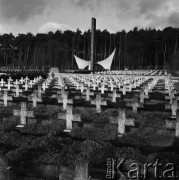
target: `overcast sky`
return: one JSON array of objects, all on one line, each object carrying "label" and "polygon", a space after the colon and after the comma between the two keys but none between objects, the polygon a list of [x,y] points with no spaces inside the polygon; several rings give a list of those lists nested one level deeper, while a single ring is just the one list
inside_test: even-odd
[{"label": "overcast sky", "polygon": [[75,30],[78,28],[84,31],[90,28],[91,21],[91,17],[95,17],[97,20],[97,28],[102,30],[106,29],[112,32],[115,32],[123,29],[127,31],[133,29],[136,25],[140,28],[152,27],[161,29],[168,26],[179,27],[179,0],[0,0],[0,33],[9,33],[11,32],[16,35],[19,33],[31,32],[35,34],[38,32],[44,32],[49,30],[53,30],[57,28],[67,29],[70,28]]}]

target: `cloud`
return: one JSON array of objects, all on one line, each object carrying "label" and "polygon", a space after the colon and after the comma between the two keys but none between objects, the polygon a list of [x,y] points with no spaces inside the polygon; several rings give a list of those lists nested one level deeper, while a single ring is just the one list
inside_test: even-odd
[{"label": "cloud", "polygon": [[0,23],[0,33],[3,33],[3,27]]},{"label": "cloud", "polygon": [[[170,14],[172,8],[176,9],[175,8],[177,1],[178,0],[173,0],[173,3],[169,0],[75,0],[75,4],[76,6],[81,8],[82,9],[87,9],[92,12],[97,14],[99,17],[103,16],[103,18],[107,20],[109,16],[113,16],[113,18],[117,18],[116,23],[118,19],[118,24],[126,24],[125,27],[130,26],[149,27],[150,25],[153,26],[162,27],[166,25],[167,25],[168,18]],[[176,18],[175,22],[178,19]]]},{"label": "cloud", "polygon": [[75,30],[71,27],[65,24],[60,24],[53,22],[48,22],[45,24],[40,27],[39,26],[38,33],[48,33],[49,31],[56,32],[57,30],[61,30],[63,32],[67,30],[69,30],[73,31]]},{"label": "cloud", "polygon": [[[163,28],[170,25],[174,26],[178,26],[179,13],[176,8],[179,8],[179,0],[0,0],[0,20],[3,24],[3,28],[7,27],[11,31],[25,31],[23,32],[30,31],[36,32],[37,28],[42,24],[46,23],[46,26],[43,28],[52,29],[61,29],[60,24],[53,22],[57,22],[71,25],[75,27],[75,28],[80,27],[80,29],[88,29],[90,26],[90,17],[96,17],[97,21],[97,28],[102,29],[110,29],[114,31],[118,31],[124,29],[127,31],[134,28],[136,25],[140,28],[150,27],[155,28]],[[50,25],[45,22],[52,22]],[[19,23],[23,23],[23,26],[20,26]]]},{"label": "cloud", "polygon": [[172,26],[177,27],[179,27],[179,11],[176,11],[174,12],[170,15],[168,19],[168,23]]},{"label": "cloud", "polygon": [[123,16],[128,17],[135,16],[141,14],[145,14],[149,12],[154,11],[159,8],[169,0],[75,0],[75,5],[81,8],[85,8],[93,12],[99,11],[99,14],[104,7],[106,11],[112,10],[111,11],[111,13],[117,12],[119,16]]},{"label": "cloud", "polygon": [[0,7],[1,19],[2,17],[5,21],[10,20],[15,20],[18,22],[23,22],[27,20],[33,16],[38,15],[43,13],[45,9],[49,4],[50,1],[46,0],[0,0]]},{"label": "cloud", "polygon": [[101,13],[102,5],[102,1],[100,0],[74,0],[73,3],[73,5],[81,9],[82,11],[87,10],[93,13],[93,16],[97,16],[96,17]]},{"label": "cloud", "polygon": [[140,0],[138,6],[139,4],[140,13],[143,14],[150,13],[159,9],[163,7],[163,5],[165,5],[167,1],[168,0]]}]

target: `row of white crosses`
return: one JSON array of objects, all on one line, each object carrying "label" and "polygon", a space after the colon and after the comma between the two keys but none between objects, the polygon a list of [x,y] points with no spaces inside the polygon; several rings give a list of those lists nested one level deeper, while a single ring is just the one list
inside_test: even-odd
[{"label": "row of white crosses", "polygon": [[[73,106],[69,105],[68,105],[65,113],[59,113],[58,115],[59,119],[64,119],[66,122],[66,127],[65,132],[71,132],[72,128],[72,124],[74,121],[77,122],[81,122],[81,114],[73,114]],[[20,117],[20,124],[16,127],[24,127],[27,123],[27,118],[34,118],[34,112],[32,111],[28,111],[27,107],[27,103],[25,102],[21,102],[21,109],[19,110],[14,110],[14,116],[16,116]],[[117,122],[118,124],[118,131],[120,135],[123,135],[125,132],[125,126],[129,125],[131,126],[135,126],[134,123],[134,119],[132,118],[127,119],[125,115],[125,110],[123,109],[119,109],[118,112]],[[117,123],[115,122],[110,122],[113,123]]]},{"label": "row of white crosses", "polygon": [[[134,120],[136,119],[132,118],[126,118],[125,111],[125,109],[118,109],[118,116],[116,118],[112,117],[110,117],[110,123],[114,123],[116,124],[117,122],[118,126],[118,131],[120,137],[122,135],[125,134],[125,126],[132,126],[134,127],[135,125]],[[68,106],[65,113],[59,113],[58,115],[59,119],[64,119],[66,122],[66,129],[63,131],[67,132],[71,132],[71,131],[73,127],[73,122],[81,122],[81,114],[73,114],[73,106],[69,105]]]},{"label": "row of white crosses", "polygon": [[[91,95],[94,96],[94,95],[93,91],[91,94],[89,86],[91,85],[92,87],[90,88],[94,90],[96,89],[96,85],[100,87],[97,89],[101,91],[101,94],[104,94],[107,89],[109,92],[109,88],[104,87],[108,85],[109,85],[110,89],[113,90],[112,93],[112,102],[116,102],[116,98],[121,96],[119,95],[121,94],[117,94],[116,91],[117,88],[123,92],[123,96],[124,94],[125,96],[128,87],[128,90],[130,93],[132,90],[132,88],[140,87],[141,84],[147,81],[151,78],[151,76],[141,77],[143,76],[135,77],[130,77],[132,76],[124,77],[124,76],[116,78],[116,76],[110,76],[90,75],[68,75],[69,81],[71,81],[78,91],[80,89],[83,94],[83,95],[86,94],[86,100],[89,101]],[[144,98],[149,98],[148,93],[154,88],[158,81],[158,80],[164,78],[162,77],[155,77],[152,81],[147,84],[144,90],[144,92],[141,88],[140,103],[144,103]],[[134,109],[141,106],[142,107],[140,104],[136,103],[135,102],[136,105]],[[98,107],[97,109],[99,109],[99,104],[100,103],[96,103],[96,104]],[[131,86],[131,82],[136,82],[132,85],[134,86]],[[60,73],[60,78],[64,77],[61,74]],[[65,75],[65,78],[67,78],[67,75]],[[93,103],[94,105],[94,101],[92,101]],[[115,81],[115,84],[111,84],[114,83]],[[98,101],[99,100],[95,101],[98,102]],[[118,86],[115,85],[117,84]],[[110,87],[113,86],[112,88]],[[111,95],[109,95],[110,96],[111,98]],[[93,83],[94,81],[94,85]],[[86,84],[86,88],[85,86]]]},{"label": "row of white crosses", "polygon": [[14,80],[10,77],[7,81],[7,83],[2,79],[1,78],[0,85],[2,87],[7,87],[8,91],[9,90],[13,87],[16,87],[18,85],[24,85],[22,86],[26,89],[24,90],[27,90],[29,84],[31,87],[43,77],[40,76],[36,78],[33,79],[35,80],[30,80],[30,82],[28,77],[24,78],[22,76],[20,80],[15,79],[17,80],[13,81]]},{"label": "row of white crosses", "polygon": [[[73,114],[73,106],[69,106],[68,104],[66,111],[66,113],[59,113],[58,115],[59,119],[64,119],[66,122],[66,127],[65,132],[71,132],[72,128],[73,128],[72,125],[73,121],[77,122],[81,122],[81,114]],[[118,109],[118,118],[117,116],[118,130],[119,136],[123,136],[121,135],[125,134],[125,126],[135,126],[134,120],[136,119],[132,118],[127,119],[125,113],[125,109]],[[27,103],[23,102],[21,102],[21,109],[19,110],[14,110],[14,116],[19,116],[20,118],[20,124],[16,127],[24,127],[27,123],[27,118],[34,118],[34,112],[32,111],[28,111],[27,108]],[[176,129],[176,137],[179,137],[179,111],[177,111]],[[110,122],[111,123],[116,123],[116,119],[115,119]]]},{"label": "row of white crosses", "polygon": [[[35,81],[36,83],[42,78],[40,77],[34,78],[33,83],[32,81],[28,82],[29,78],[27,77],[23,79],[22,77],[19,82],[17,79],[15,82],[16,85],[13,85],[9,83],[13,81],[11,78],[8,79],[8,89],[4,89],[2,94],[0,98],[0,99],[4,101],[4,106],[7,106],[8,105],[8,101],[12,101],[12,96],[8,96],[8,90],[12,90],[11,89],[9,89],[11,86],[16,88],[14,89],[13,90],[15,93],[14,97],[19,97],[21,92],[23,92],[23,90],[19,88],[19,84],[23,83],[24,82],[26,83],[25,86],[27,85],[27,82],[31,84],[31,82],[33,86]],[[4,80],[2,78],[1,80],[1,84],[3,84]],[[27,87],[24,89],[27,90]]]},{"label": "row of white crosses", "polygon": [[[99,72],[99,71],[94,74],[110,74],[115,75],[113,74],[118,75],[124,74],[122,75],[132,74],[139,75],[141,74],[145,75],[150,74],[154,74],[152,75],[158,74],[158,75],[162,73],[163,71],[164,70],[126,70],[128,71],[124,70],[115,70],[111,71],[103,71]],[[165,70],[164,73],[164,75],[167,75]]]},{"label": "row of white crosses", "polygon": [[175,95],[177,92],[174,87],[174,83],[172,82],[171,75],[168,75],[165,80],[165,86],[166,92],[170,95],[166,96],[165,95],[165,99],[171,100],[170,101],[170,103],[169,104],[165,104],[165,109],[168,110],[166,109],[171,109],[172,111],[172,117],[176,117],[177,111],[179,109],[178,104],[179,97],[175,96]]},{"label": "row of white crosses", "polygon": [[[98,90],[97,89],[101,91],[101,94],[104,94],[106,90],[107,91],[112,91],[113,93],[114,88],[119,88],[123,85],[124,87],[123,82],[120,82],[115,79],[116,82],[114,82],[111,78],[109,83],[108,80],[104,79],[102,79],[100,80],[97,76],[97,79],[94,79],[94,78],[90,80],[88,80],[88,86],[85,87],[85,82],[82,82],[87,80],[85,79],[84,81],[83,77],[81,80],[76,80],[75,78],[71,77],[70,76],[70,80],[74,83],[74,87],[75,85],[77,90],[79,90],[80,89],[82,93],[87,87],[89,87],[94,90]],[[134,86],[129,85],[129,88],[127,87],[125,85],[124,90],[124,95],[127,90],[127,88],[128,88],[130,92],[132,88],[133,87],[135,87],[139,85],[140,84],[135,84]]]}]

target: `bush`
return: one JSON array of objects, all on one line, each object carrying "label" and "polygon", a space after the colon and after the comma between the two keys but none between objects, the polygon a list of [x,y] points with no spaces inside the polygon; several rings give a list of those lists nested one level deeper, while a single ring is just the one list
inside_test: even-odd
[{"label": "bush", "polygon": [[14,121],[6,121],[4,122],[0,122],[0,131],[11,131],[15,130],[15,126],[16,127],[18,123]]},{"label": "bush", "polygon": [[27,149],[22,148],[18,148],[14,150],[11,150],[7,153],[6,154],[7,158],[11,161],[17,162],[24,159],[24,156],[25,158],[28,151]]},{"label": "bush", "polygon": [[3,117],[8,117],[13,115],[13,110],[14,110],[16,106],[8,106],[4,107],[6,106],[1,106],[0,109],[0,116]]},{"label": "bush", "polygon": [[13,97],[12,101],[15,102],[28,102],[28,98],[20,97]]},{"label": "bush", "polygon": [[32,110],[34,110],[34,112],[35,116],[40,118],[44,117],[43,118],[47,117],[45,118],[54,118],[58,117],[58,113],[61,112],[61,111],[59,107],[60,106],[53,105],[49,105],[43,106],[45,105],[40,105]]},{"label": "bush", "polygon": [[63,125],[58,125],[58,126],[55,124],[42,125],[38,124],[29,124],[24,127],[20,129],[21,134],[22,133],[25,133],[33,135],[43,135],[54,134],[52,135],[60,134],[64,129]]},{"label": "bush", "polygon": [[33,136],[27,136],[27,135],[25,136],[19,133],[11,131],[12,132],[0,132],[0,143],[2,144],[9,145],[15,147],[19,147],[23,145],[26,146],[33,141],[35,137]]},{"label": "bush", "polygon": [[113,140],[117,137],[117,130],[115,131],[111,129],[107,129],[93,128],[83,128],[75,127],[77,128],[73,128],[71,132],[72,137],[74,137],[82,139],[89,139],[98,141]]},{"label": "bush", "polygon": [[44,154],[40,154],[39,158],[38,156],[38,161],[39,163],[48,164],[59,164],[62,160],[64,157],[63,155],[62,157],[62,153],[52,152],[54,151],[49,151],[47,152],[42,153]]},{"label": "bush", "polygon": [[116,158],[124,159],[128,159],[133,160],[140,162],[145,162],[146,158],[145,155],[143,155],[141,151],[137,148],[131,147],[121,147],[123,148],[118,148],[116,152]]}]

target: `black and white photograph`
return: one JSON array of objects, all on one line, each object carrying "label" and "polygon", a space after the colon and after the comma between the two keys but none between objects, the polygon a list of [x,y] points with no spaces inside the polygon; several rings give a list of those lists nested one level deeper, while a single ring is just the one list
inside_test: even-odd
[{"label": "black and white photograph", "polygon": [[173,0],[0,0],[0,180],[168,180],[179,180],[179,45],[179,0]]}]

